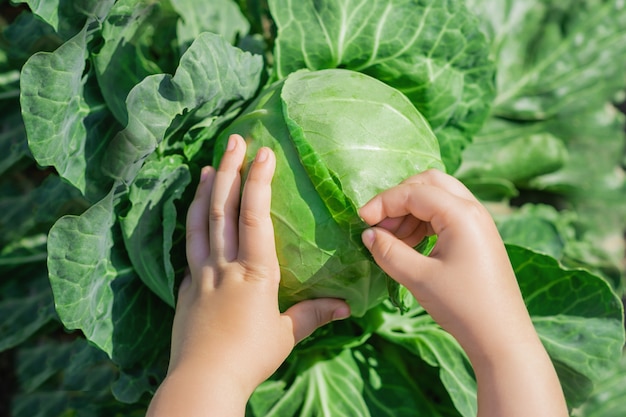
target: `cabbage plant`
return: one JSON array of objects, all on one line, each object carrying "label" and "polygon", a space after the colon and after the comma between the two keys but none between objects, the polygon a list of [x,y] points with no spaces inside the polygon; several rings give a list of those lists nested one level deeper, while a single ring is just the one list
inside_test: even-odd
[{"label": "cabbage plant", "polygon": [[398,286],[375,263],[361,242],[361,233],[367,226],[358,215],[357,210],[378,193],[397,184],[407,177],[431,168],[444,169],[440,156],[438,142],[427,121],[405,96],[394,88],[362,73],[341,69],[328,69],[317,71],[298,71],[267,87],[243,113],[217,137],[215,166],[219,161],[228,137],[232,133],[242,134],[248,143],[248,161],[262,145],[273,148],[277,156],[277,168],[273,183],[272,216],[281,271],[280,299],[283,307],[304,299],[329,296],[347,299],[354,316],[360,316],[389,296],[400,305]]},{"label": "cabbage plant", "polygon": [[166,371],[176,291],[185,270],[184,217],[203,166],[218,163],[228,133],[243,133],[252,153],[260,146],[272,146],[278,158],[272,206],[282,276],[281,307],[305,297],[323,295],[347,297],[356,316],[324,327],[299,344],[283,366],[252,395],[247,416],[476,416],[476,382],[464,351],[405,290],[394,285],[372,263],[357,237],[364,226],[355,210],[374,194],[426,168],[443,169],[459,178],[492,209],[534,325],[557,369],[572,414],[594,416],[611,407],[624,416],[621,392],[607,393],[607,381],[622,381],[624,242],[626,193],[624,117],[613,104],[624,99],[626,56],[626,6],[622,0],[296,0],[92,0],[0,1],[0,229],[0,350],[10,349],[15,360],[16,395],[11,404],[13,416],[144,415],[146,404]]}]

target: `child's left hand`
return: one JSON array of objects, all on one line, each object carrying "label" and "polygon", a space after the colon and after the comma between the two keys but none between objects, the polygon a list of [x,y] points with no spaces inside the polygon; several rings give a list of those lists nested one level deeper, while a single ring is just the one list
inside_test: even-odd
[{"label": "child's left hand", "polygon": [[167,415],[195,415],[194,410],[204,415],[242,415],[247,401],[253,390],[279,367],[297,343],[316,329],[332,320],[346,318],[350,310],[344,301],[330,298],[309,300],[296,304],[281,314],[278,308],[279,267],[275,250],[273,228],[270,216],[271,184],[276,162],[273,152],[265,147],[260,150],[250,168],[240,201],[241,178],[240,172],[246,149],[245,141],[239,135],[232,135],[219,169],[205,168],[194,199],[189,209],[187,221],[187,252],[190,274],[181,284],[173,327],[171,354],[168,375],[152,402],[149,415]]}]

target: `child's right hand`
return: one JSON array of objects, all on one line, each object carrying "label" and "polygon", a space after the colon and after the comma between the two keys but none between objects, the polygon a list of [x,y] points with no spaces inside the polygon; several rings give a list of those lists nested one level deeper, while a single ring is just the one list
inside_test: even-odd
[{"label": "child's right hand", "polygon": [[[361,208],[360,215],[369,225],[376,225],[364,233],[363,240],[382,269],[412,292],[418,301],[441,326],[452,334],[467,349],[477,347],[482,350],[494,344],[494,336],[501,335],[508,338],[529,325],[529,318],[504,246],[490,214],[458,180],[439,171],[431,170],[410,178],[399,185],[378,195]],[[435,234],[439,237],[430,257],[423,256],[412,248],[425,236]]]},{"label": "child's right hand", "polygon": [[[567,411],[558,379],[551,363],[534,329],[502,240],[489,213],[462,183],[453,177],[438,171],[430,170],[412,177],[397,186],[379,194],[360,209],[359,213],[366,223],[373,226],[362,234],[363,241],[381,268],[410,291],[421,305],[440,325],[457,339],[466,352],[476,371],[479,389],[479,415],[534,416],[566,416]],[[437,242],[431,254],[426,257],[412,248],[426,236],[437,234]]]}]

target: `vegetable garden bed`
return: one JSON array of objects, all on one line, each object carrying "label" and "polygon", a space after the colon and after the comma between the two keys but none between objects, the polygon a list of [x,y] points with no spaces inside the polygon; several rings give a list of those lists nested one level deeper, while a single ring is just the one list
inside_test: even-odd
[{"label": "vegetable garden bed", "polygon": [[[302,70],[342,69],[368,75],[398,91],[424,116],[437,139],[445,169],[463,181],[492,211],[505,242],[534,323],[558,371],[573,416],[626,416],[626,360],[624,356],[624,234],[626,230],[625,117],[617,108],[626,97],[626,5],[620,0],[469,0],[465,1],[333,0],[213,0],[202,3],[190,0],[0,1],[0,416],[142,415],[166,368],[174,297],[184,266],[184,216],[201,166],[212,162],[215,140],[269,84]],[[248,409],[249,416],[386,415],[475,416],[475,380],[461,347],[410,298],[404,299],[408,309],[403,315],[388,299],[349,321],[328,325],[300,344],[282,368],[253,394]]]}]

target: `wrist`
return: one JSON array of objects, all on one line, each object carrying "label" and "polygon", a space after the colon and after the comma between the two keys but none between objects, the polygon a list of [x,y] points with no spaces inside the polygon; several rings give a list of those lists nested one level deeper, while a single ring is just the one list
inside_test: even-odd
[{"label": "wrist", "polygon": [[159,411],[148,416],[175,415],[195,416],[216,415],[227,417],[244,415],[247,402],[254,389],[242,383],[236,378],[221,367],[208,367],[204,365],[200,366],[188,363],[180,363],[169,371],[154,397],[151,407]]}]

